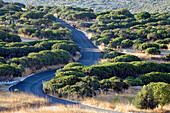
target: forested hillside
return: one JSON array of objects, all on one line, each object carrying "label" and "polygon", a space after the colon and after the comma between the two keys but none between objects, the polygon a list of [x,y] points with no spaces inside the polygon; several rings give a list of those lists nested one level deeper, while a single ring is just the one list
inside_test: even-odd
[{"label": "forested hillside", "polygon": [[125,8],[129,10],[133,13],[137,13],[141,11],[156,12],[165,12],[170,11],[169,5],[170,7],[170,1],[168,0],[5,0],[3,1],[12,2],[17,2],[24,3],[26,5],[43,5],[48,6],[46,5],[55,6],[63,6],[68,5],[66,6],[84,7],[91,8],[98,12],[100,11],[111,10],[117,10],[121,8]]}]

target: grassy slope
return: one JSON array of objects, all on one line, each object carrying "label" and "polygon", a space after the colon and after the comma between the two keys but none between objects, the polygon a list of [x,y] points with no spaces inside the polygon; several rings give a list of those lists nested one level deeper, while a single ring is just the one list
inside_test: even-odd
[{"label": "grassy slope", "polygon": [[0,91],[0,112],[3,113],[12,113],[16,112],[19,113],[76,113],[97,113],[96,111],[90,110],[85,110],[78,107],[80,106],[67,106],[67,107],[63,105],[58,105],[50,106],[46,107],[46,105],[49,105],[47,100],[43,98],[36,97],[36,96],[23,93],[13,93],[4,91]]},{"label": "grassy slope", "polygon": [[45,98],[40,98],[33,95],[29,95],[24,93],[13,93],[4,91],[0,91],[0,112],[6,112],[4,111],[8,112],[12,110],[14,111],[14,110],[23,108],[32,107],[36,107],[44,105],[47,105],[48,104],[48,100],[44,99]]}]

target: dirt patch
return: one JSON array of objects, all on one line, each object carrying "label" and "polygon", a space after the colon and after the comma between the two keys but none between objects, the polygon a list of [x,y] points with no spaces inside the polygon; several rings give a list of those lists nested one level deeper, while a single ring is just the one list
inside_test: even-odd
[{"label": "dirt patch", "polygon": [[23,43],[24,42],[29,42],[38,40],[40,39],[36,37],[32,37],[28,35],[22,34],[18,34],[18,37],[19,35]]}]

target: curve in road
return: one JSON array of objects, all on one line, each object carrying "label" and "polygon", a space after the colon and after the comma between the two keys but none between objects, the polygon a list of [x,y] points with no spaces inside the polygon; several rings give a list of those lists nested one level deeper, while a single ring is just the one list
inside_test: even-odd
[{"label": "curve in road", "polygon": [[[97,111],[100,112],[117,113],[112,111],[102,109],[89,106],[84,105],[69,101],[57,98],[44,94],[44,93],[42,89],[42,82],[44,81],[48,81],[54,78],[54,73],[55,73],[57,69],[53,70],[52,70],[36,74],[27,78],[23,81],[11,87],[10,86],[10,91],[14,91],[14,89],[17,89],[21,92],[26,92],[29,94],[33,94],[37,96],[42,97],[49,99],[50,103],[55,104],[62,104],[66,105],[70,104],[73,105],[75,104],[81,107],[81,108],[92,109]],[[84,65],[92,65],[97,64],[100,59],[102,55],[99,49],[90,42],[85,35],[85,34],[80,31],[77,30],[72,28],[71,26],[60,19],[56,19],[58,20],[55,22],[60,22],[73,31],[72,32],[72,33],[74,37],[73,41],[77,44],[78,44],[81,49],[82,52],[82,56],[78,62],[83,64]]]}]

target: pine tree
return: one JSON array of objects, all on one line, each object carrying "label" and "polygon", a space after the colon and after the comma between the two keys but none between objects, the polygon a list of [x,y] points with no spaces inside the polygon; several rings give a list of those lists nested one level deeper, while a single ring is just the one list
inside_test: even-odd
[{"label": "pine tree", "polygon": [[144,86],[144,87],[141,92],[138,93],[133,101],[133,103],[137,108],[144,109],[153,109],[157,107],[158,105],[158,101],[154,99],[153,89],[152,91],[151,87],[147,86]]}]

